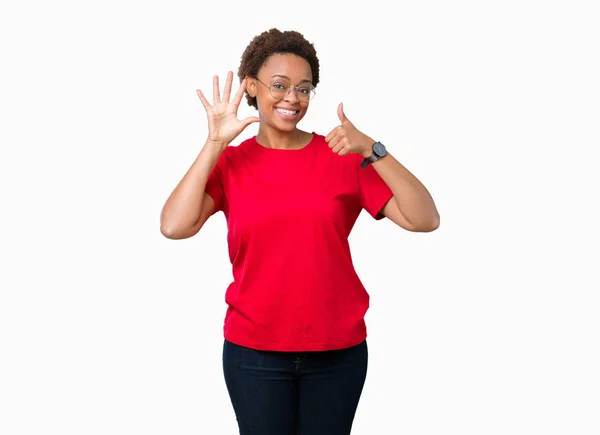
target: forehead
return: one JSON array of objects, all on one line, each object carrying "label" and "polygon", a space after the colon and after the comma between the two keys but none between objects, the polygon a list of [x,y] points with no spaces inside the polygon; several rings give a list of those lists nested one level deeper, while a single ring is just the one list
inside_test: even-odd
[{"label": "forehead", "polygon": [[273,75],[284,75],[288,77],[293,81],[307,80],[312,80],[312,73],[309,63],[302,57],[292,54],[281,54],[274,54],[269,57],[259,71],[263,75],[269,77]]}]

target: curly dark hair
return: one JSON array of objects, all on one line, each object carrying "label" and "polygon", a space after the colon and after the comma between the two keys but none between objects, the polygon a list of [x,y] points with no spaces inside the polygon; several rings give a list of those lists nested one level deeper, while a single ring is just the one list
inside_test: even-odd
[{"label": "curly dark hair", "polygon": [[[312,83],[315,88],[319,81],[319,61],[313,44],[306,40],[302,34],[296,31],[283,31],[273,28],[254,37],[243,53],[238,71],[238,76],[241,82],[246,76],[251,77],[256,77],[260,69],[271,55],[276,54],[294,54],[303,58],[309,63],[312,73]],[[252,97],[246,92],[247,103],[257,109],[257,104],[256,97]]]}]

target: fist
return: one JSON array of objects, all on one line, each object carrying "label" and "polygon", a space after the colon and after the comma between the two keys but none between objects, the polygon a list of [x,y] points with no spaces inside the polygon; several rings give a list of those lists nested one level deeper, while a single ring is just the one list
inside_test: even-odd
[{"label": "fist", "polygon": [[357,129],[347,118],[343,110],[343,103],[339,103],[337,113],[340,120],[341,124],[334,128],[326,137],[326,141],[333,152],[341,156],[354,153],[361,154],[367,158],[371,153],[371,147],[375,141]]}]

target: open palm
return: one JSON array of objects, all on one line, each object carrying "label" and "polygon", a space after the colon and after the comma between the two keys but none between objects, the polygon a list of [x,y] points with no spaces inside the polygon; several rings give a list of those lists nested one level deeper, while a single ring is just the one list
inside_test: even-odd
[{"label": "open palm", "polygon": [[228,144],[234,139],[249,125],[260,120],[258,117],[249,117],[242,120],[238,119],[237,114],[240,103],[244,94],[246,83],[246,78],[242,81],[239,89],[230,103],[230,99],[233,80],[233,72],[229,71],[227,77],[222,100],[220,93],[218,76],[214,76],[213,81],[213,104],[211,105],[201,91],[197,90],[198,95],[207,113],[208,120],[209,134],[208,140]]}]

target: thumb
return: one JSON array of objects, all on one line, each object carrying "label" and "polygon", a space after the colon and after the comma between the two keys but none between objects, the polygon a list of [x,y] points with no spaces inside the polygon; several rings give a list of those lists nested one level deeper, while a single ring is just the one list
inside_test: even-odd
[{"label": "thumb", "polygon": [[343,108],[343,103],[340,103],[338,106],[338,111],[337,109],[338,116],[340,120],[342,123],[348,121],[349,121],[344,113]]},{"label": "thumb", "polygon": [[244,126],[244,128],[255,122],[260,122],[260,118],[256,117],[246,117],[242,122]]}]

